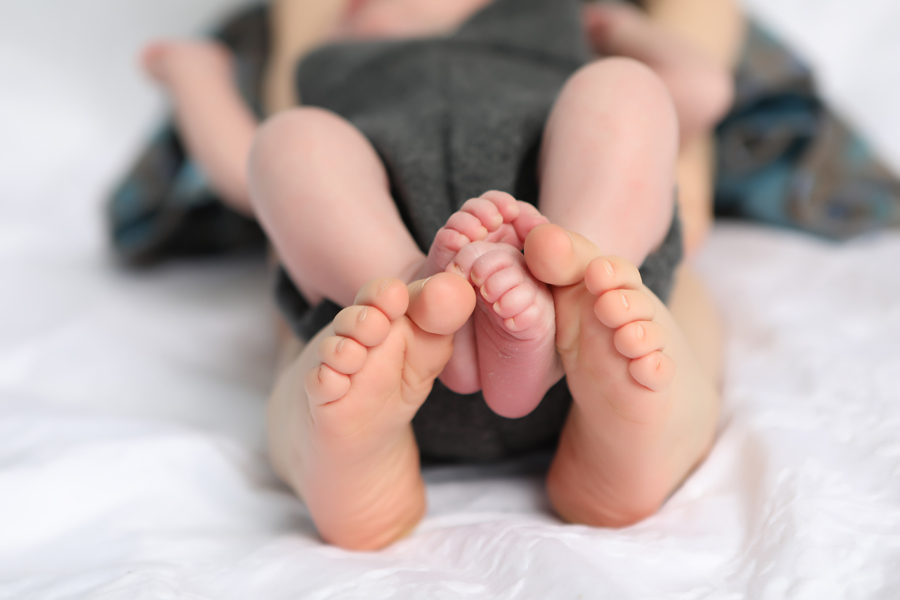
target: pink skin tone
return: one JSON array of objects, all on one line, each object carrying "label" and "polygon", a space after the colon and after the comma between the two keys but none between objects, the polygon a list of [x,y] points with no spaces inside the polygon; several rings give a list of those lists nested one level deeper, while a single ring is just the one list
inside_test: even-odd
[{"label": "pink skin tone", "polygon": [[[171,43],[150,47],[145,56],[146,69],[172,92],[179,121],[209,171],[232,168],[237,155],[249,157],[245,189],[236,182],[227,198],[256,215],[298,287],[312,302],[325,297],[349,307],[282,372],[269,407],[270,449],[277,471],[306,501],[323,538],[332,543],[355,549],[378,549],[412,529],[425,511],[424,492],[410,421],[437,377],[459,393],[482,390],[490,407],[503,416],[518,417],[531,412],[549,387],[566,374],[575,401],[547,482],[553,506],[567,521],[620,526],[652,514],[710,447],[718,397],[667,308],[641,284],[636,268],[661,241],[672,219],[675,159],[679,143],[677,111],[663,81],[640,62],[618,58],[597,61],[577,71],[563,89],[547,123],[539,165],[540,211],[496,190],[469,201],[440,230],[427,256],[421,253],[399,217],[381,161],[364,136],[342,118],[321,109],[300,107],[277,115],[258,128],[238,109],[232,82],[222,76],[220,50],[209,44]],[[463,15],[448,2],[429,3],[429,18],[393,31],[399,35],[434,31],[435,23],[454,25],[485,1],[471,3]],[[376,0],[355,8],[357,17],[379,7],[396,16],[426,3],[409,0]],[[222,130],[230,133],[234,154],[210,152]],[[204,93],[230,96],[210,104],[216,114],[197,115]],[[201,87],[190,72],[220,73],[219,82]],[[352,36],[352,17],[338,33]],[[360,17],[359,36],[369,30]]]}]

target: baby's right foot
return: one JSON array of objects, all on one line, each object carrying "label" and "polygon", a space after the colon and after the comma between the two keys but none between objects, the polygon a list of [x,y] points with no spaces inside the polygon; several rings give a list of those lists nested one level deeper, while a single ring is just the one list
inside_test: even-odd
[{"label": "baby's right foot", "polygon": [[210,41],[161,41],[152,43],[145,48],[141,56],[141,63],[146,73],[159,83],[167,87],[177,85],[179,81],[185,78],[207,77],[211,76],[231,78],[232,59],[230,51],[222,44]]},{"label": "baby's right foot", "polygon": [[[318,335],[278,384],[269,414],[274,463],[284,478],[292,483],[305,501],[320,532],[328,542],[352,549],[377,549],[403,536],[419,522],[425,510],[424,490],[411,422],[452,352],[452,334],[467,321],[475,305],[475,294],[464,278],[444,273],[406,286],[398,279],[376,279],[362,288],[354,305],[342,311],[331,326]],[[300,378],[304,377],[306,401],[296,402]]]}]

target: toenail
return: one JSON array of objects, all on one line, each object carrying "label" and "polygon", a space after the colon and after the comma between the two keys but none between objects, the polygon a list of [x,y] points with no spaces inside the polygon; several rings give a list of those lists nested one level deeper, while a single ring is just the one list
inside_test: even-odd
[{"label": "toenail", "polygon": [[500,302],[498,301],[493,304],[493,308],[496,313],[500,314],[501,309]]},{"label": "toenail", "polygon": [[386,290],[391,284],[391,280],[390,279],[386,279],[380,284],[379,288],[379,292],[382,292]]},{"label": "toenail", "polygon": [[488,292],[485,285],[480,288],[480,293],[485,300],[487,300],[488,296]]},{"label": "toenail", "polygon": [[340,353],[346,341],[346,338],[342,338],[339,342],[335,349],[335,353]]},{"label": "toenail", "polygon": [[362,322],[366,319],[368,307],[364,307],[358,316],[357,319],[358,322]]},{"label": "toenail", "polygon": [[[470,275],[472,283],[477,286],[482,286],[483,282],[474,272]],[[484,295],[484,291],[482,289],[482,295]]]},{"label": "toenail", "polygon": [[464,272],[456,263],[452,263],[449,267],[451,271],[452,272],[461,276],[464,276]]},{"label": "toenail", "polygon": [[638,326],[637,331],[637,335],[640,340],[644,340],[645,338],[645,332],[643,326],[639,325]]},{"label": "toenail", "polygon": [[621,297],[625,308],[626,310],[629,309],[629,306],[626,295],[623,293],[621,293]]},{"label": "toenail", "polygon": [[612,276],[616,275],[615,274],[614,268],[609,260],[604,260],[607,272]]}]

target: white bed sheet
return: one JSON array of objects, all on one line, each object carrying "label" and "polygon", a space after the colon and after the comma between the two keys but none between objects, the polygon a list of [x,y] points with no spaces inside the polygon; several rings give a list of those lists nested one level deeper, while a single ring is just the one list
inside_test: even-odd
[{"label": "white bed sheet", "polygon": [[[179,264],[141,273],[118,269],[105,247],[100,211],[103,193],[128,162],[163,110],[161,99],[133,68],[136,49],[150,36],[195,32],[235,2],[207,0],[0,0],[0,599],[439,598],[900,598],[900,234],[881,234],[836,247],[793,234],[745,226],[719,226],[698,265],[722,307],[728,337],[724,409],[719,440],[710,458],[654,518],[620,531],[563,525],[550,512],[536,465],[521,461],[489,468],[441,468],[427,471],[430,512],[413,536],[380,553],[351,553],[320,544],[304,508],[272,475],[264,453],[263,409],[274,363],[273,313],[264,266],[252,261]],[[821,68],[829,95],[900,165],[900,37],[900,6],[893,0],[752,0],[751,8],[799,44]]]}]

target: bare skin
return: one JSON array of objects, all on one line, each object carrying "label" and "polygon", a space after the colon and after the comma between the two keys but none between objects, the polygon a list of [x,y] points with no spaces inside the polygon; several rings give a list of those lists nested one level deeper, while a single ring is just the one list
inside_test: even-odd
[{"label": "bare skin", "polygon": [[[625,525],[653,512],[707,451],[714,429],[717,401],[709,372],[701,369],[670,312],[636,278],[636,268],[660,243],[671,221],[680,120],[701,125],[717,108],[685,93],[669,94],[679,81],[678,61],[658,60],[657,73],[631,59],[597,61],[578,71],[564,87],[547,125],[539,163],[540,212],[497,191],[469,201],[440,232],[427,256],[419,251],[398,215],[381,161],[362,134],[341,118],[320,109],[300,108],[283,113],[258,128],[251,149],[229,141],[229,161],[215,158],[220,129],[246,133],[248,125],[219,56],[194,45],[161,43],[145,54],[146,69],[171,91],[191,149],[218,188],[242,180],[233,173],[239,158],[249,161],[249,176],[226,199],[247,198],[297,285],[312,302],[325,297],[350,307],[283,370],[270,405],[271,454],[280,474],[305,499],[325,540],[348,548],[376,548],[409,532],[424,512],[424,497],[410,421],[438,375],[454,390],[468,392],[482,389],[495,412],[512,417],[527,414],[562,375],[567,374],[576,401],[547,483],[555,508],[567,520],[597,525]],[[359,22],[345,21],[337,35],[386,35],[445,30],[486,2],[473,0],[465,6],[437,0],[408,23],[403,17],[419,0],[373,0],[355,7]],[[595,36],[622,47],[647,37],[647,30],[621,19]],[[232,99],[216,104],[218,124],[192,117],[206,88]],[[618,276],[605,281],[590,262],[602,256]],[[220,80],[214,86],[200,85],[187,74],[201,70]],[[635,311],[598,307],[617,295]],[[687,53],[684,73],[707,69]],[[437,311],[439,287],[455,304]],[[405,291],[402,285],[425,277],[431,280]]]},{"label": "bare skin", "polygon": [[153,43],[144,50],[141,61],[146,72],[166,89],[175,91],[175,115],[179,130],[192,156],[198,157],[204,169],[225,201],[238,211],[249,216],[253,215],[247,184],[246,163],[257,128],[256,120],[251,110],[244,104],[232,75],[232,58],[227,48],[217,43],[194,41],[168,41]]},{"label": "bare skin", "polygon": [[467,321],[475,305],[475,293],[465,280],[453,274],[442,274],[407,286],[398,279],[384,278],[371,281],[360,290],[353,305],[342,311],[332,324],[315,337],[296,361],[284,371],[275,388],[269,410],[269,434],[280,451],[272,454],[276,468],[304,499],[324,540],[349,549],[368,550],[382,547],[409,532],[424,515],[425,501],[417,448],[410,422],[452,353],[452,334]]},{"label": "bare skin", "polygon": [[493,191],[468,202],[437,234],[422,271],[423,276],[436,272],[451,271],[464,277],[479,291],[475,314],[454,338],[456,350],[441,375],[441,381],[450,389],[464,394],[482,391],[488,405],[497,413],[508,418],[518,418],[534,410],[549,388],[561,378],[562,372],[553,343],[555,324],[552,296],[546,286],[528,273],[521,253],[526,237],[534,227],[549,222],[532,205],[517,201],[508,193]]},{"label": "bare skin", "polygon": [[643,284],[636,267],[620,257],[603,256],[595,245],[578,234],[550,224],[536,228],[526,242],[525,257],[533,276],[552,286],[557,318],[556,344],[574,401],[547,479],[548,492],[555,509],[566,521],[617,527],[632,524],[656,512],[667,497],[707,453],[713,442],[719,399],[714,382],[694,352],[668,308]]},{"label": "bare skin", "polygon": [[[546,482],[549,496],[559,516],[570,522],[620,527],[652,515],[707,453],[713,441],[719,398],[703,362],[696,357],[670,311],[642,284],[636,267],[622,258],[601,255],[595,245],[577,234],[548,223],[535,228],[526,239],[525,256],[531,273],[552,287],[558,329],[554,342],[575,400]],[[281,377],[269,408],[275,467],[306,501],[325,541],[353,549],[376,549],[408,534],[425,512],[424,493],[411,421],[452,351],[452,333],[475,307],[475,297],[465,280],[448,273],[409,286],[409,296],[399,279],[377,279],[362,288],[353,307],[344,310],[331,326],[317,336]]]},{"label": "bare skin", "polygon": [[[686,254],[690,259],[700,250],[713,224],[714,142],[711,129],[731,103],[730,75],[738,61],[743,42],[745,25],[739,4],[734,0],[643,0],[646,13],[639,13],[630,7],[611,4],[586,6],[585,16],[592,39],[597,48],[610,54],[630,57],[647,63],[665,79],[676,99],[676,105],[685,107],[681,117],[681,143],[677,172],[680,214],[682,220]],[[682,53],[672,53],[671,44],[682,46]],[[682,65],[693,62],[696,68],[685,70]],[[676,97],[682,94],[688,95],[683,102]]]},{"label": "bare skin", "polygon": [[[644,0],[642,4],[646,11],[640,19],[655,32],[648,36],[627,15],[628,7],[592,4],[585,7],[585,19],[588,24],[599,15],[604,24],[591,30],[591,38],[598,49],[609,54],[643,60],[649,56],[678,56],[673,52],[656,53],[652,48],[659,48],[658,38],[674,36],[692,48],[691,55],[702,55],[705,65],[699,79],[706,82],[700,87],[679,84],[678,79],[698,81],[697,74],[685,73],[684,77],[669,69],[669,81],[690,94],[686,107],[706,107],[695,115],[708,122],[706,130],[682,125],[681,151],[678,160],[678,181],[680,212],[683,222],[686,254],[691,257],[701,248],[712,226],[712,214],[714,166],[714,144],[708,129],[716,122],[713,115],[726,106],[715,107],[722,97],[719,93],[730,80],[730,74],[737,62],[744,35],[744,20],[737,0]],[[345,16],[347,0],[274,0],[272,13],[273,55],[267,74],[266,96],[270,111],[274,113],[295,106],[298,100],[291,82],[294,65],[306,50],[325,40]],[[654,61],[653,66],[669,63]]]}]

